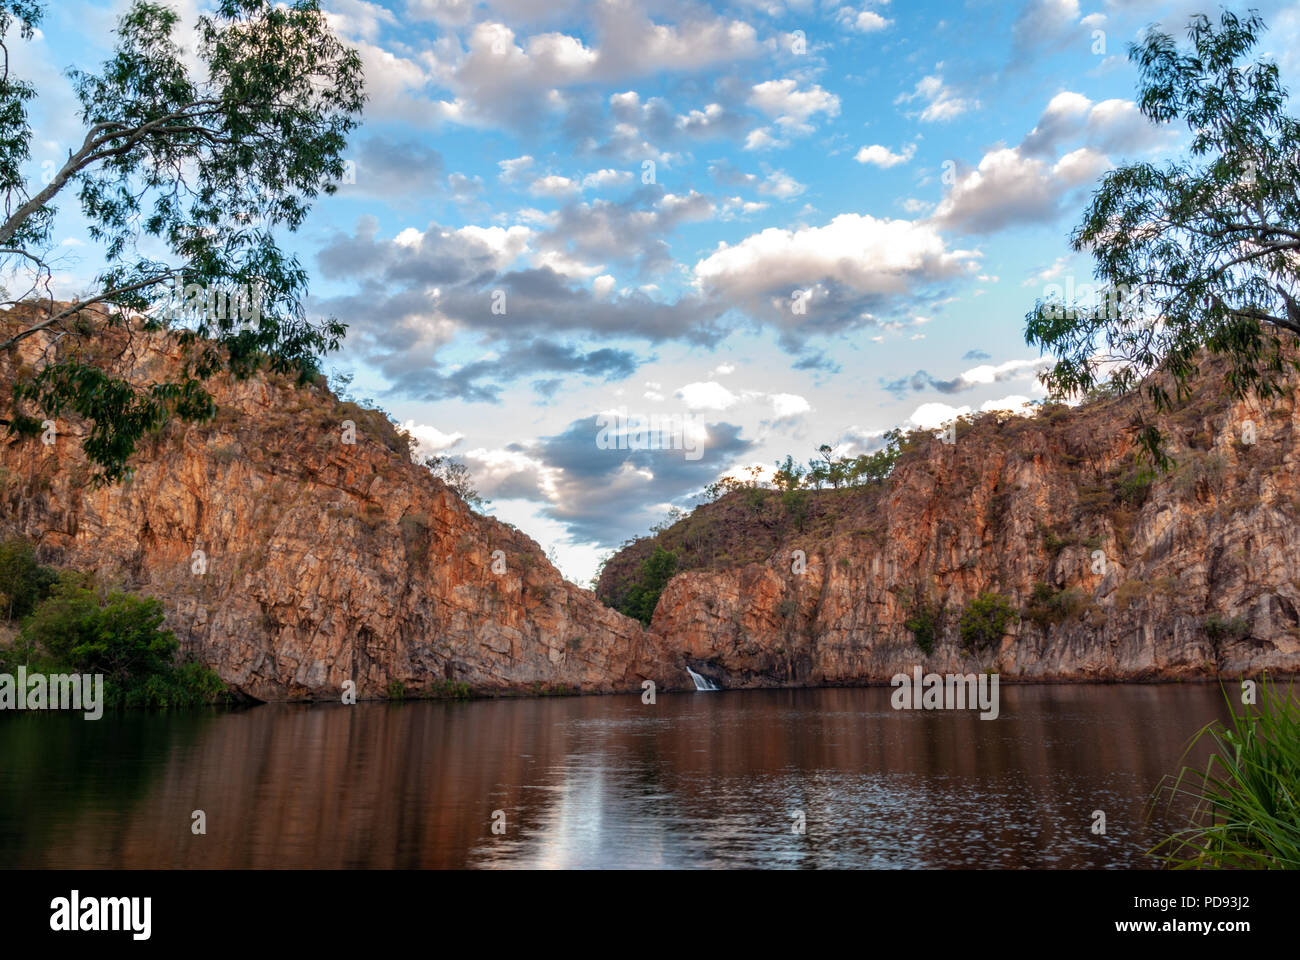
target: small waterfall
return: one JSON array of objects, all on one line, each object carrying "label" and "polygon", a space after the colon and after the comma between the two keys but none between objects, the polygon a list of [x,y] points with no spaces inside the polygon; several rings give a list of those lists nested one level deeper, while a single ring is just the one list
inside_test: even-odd
[{"label": "small waterfall", "polygon": [[708,679],[695,672],[689,666],[685,666],[687,671],[694,683],[697,691],[717,691],[719,688]]}]

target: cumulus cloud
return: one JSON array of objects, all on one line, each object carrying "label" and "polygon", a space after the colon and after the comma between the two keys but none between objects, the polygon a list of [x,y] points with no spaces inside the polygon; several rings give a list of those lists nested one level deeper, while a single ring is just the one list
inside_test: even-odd
[{"label": "cumulus cloud", "polygon": [[782,200],[788,200],[798,196],[806,191],[806,186],[783,171],[777,170],[772,172],[758,185],[758,191],[763,194],[773,196]]},{"label": "cumulus cloud", "polygon": [[[407,230],[392,238],[381,238],[375,218],[361,218],[353,234],[337,234],[316,253],[319,267],[338,281],[355,283],[354,292],[314,302],[314,311],[349,318],[349,348],[387,377],[393,387],[415,397],[438,399],[455,396],[477,401],[498,400],[502,385],[524,375],[565,372],[601,379],[619,379],[633,372],[642,361],[626,349],[589,349],[561,338],[627,336],[650,342],[676,338],[695,343],[714,343],[724,331],[717,323],[724,308],[689,295],[673,303],[659,302],[640,290],[615,292],[611,281],[572,279],[560,271],[563,252],[537,248],[538,233],[528,226],[446,228],[434,223],[423,231]],[[512,344],[502,355],[453,368],[439,358],[455,337],[471,333]]]},{"label": "cumulus cloud", "polygon": [[958,178],[935,210],[935,219],[950,228],[973,232],[992,232],[1011,223],[1046,219],[1056,215],[1060,194],[1051,180],[1049,168],[1038,158],[1024,156],[1015,148],[1002,148],[985,153],[978,166]]},{"label": "cumulus cloud", "polygon": [[677,395],[689,410],[725,410],[738,403],[741,399],[724,386],[715,381],[690,383],[678,390]]},{"label": "cumulus cloud", "polygon": [[938,429],[954,419],[971,412],[971,408],[965,405],[956,407],[939,402],[930,402],[919,405],[908,418],[906,422],[915,428],[926,430]]},{"label": "cumulus cloud", "polygon": [[690,11],[676,23],[656,22],[639,5],[627,0],[606,0],[592,8],[593,40],[557,31],[523,36],[504,23],[485,20],[472,26],[462,44],[454,35],[440,38],[429,56],[438,85],[450,92],[450,98],[434,101],[433,114],[442,119],[464,124],[497,125],[520,129],[534,128],[545,117],[564,113],[571,100],[570,91],[595,83],[615,83],[655,73],[697,71],[754,57],[763,49],[751,24],[702,11]]},{"label": "cumulus cloud", "polygon": [[749,100],[750,104],[776,122],[783,132],[806,133],[812,130],[811,120],[818,112],[828,117],[838,116],[840,109],[840,97],[826,91],[815,83],[801,89],[796,79],[785,78],[780,80],[772,80],[754,85]]},{"label": "cumulus cloud", "polygon": [[923,122],[946,122],[968,111],[979,107],[979,101],[958,96],[954,90],[945,84],[940,74],[924,76],[915,86],[914,90],[909,94],[900,95],[896,102],[900,104],[919,101],[924,105],[918,117]]},{"label": "cumulus cloud", "polygon": [[629,182],[632,178],[631,172],[626,170],[602,169],[584,175],[581,186],[585,189],[602,189],[610,186],[621,185]]},{"label": "cumulus cloud", "polygon": [[501,171],[499,178],[502,182],[509,183],[519,182],[527,173],[534,163],[534,158],[530,155],[524,155],[516,158],[499,161],[498,166]]},{"label": "cumulus cloud", "polygon": [[[699,288],[724,301],[748,306],[756,315],[767,315],[788,332],[842,329],[878,323],[869,312],[899,298],[917,294],[928,285],[969,273],[978,259],[974,252],[949,249],[935,225],[913,221],[876,219],[868,215],[842,214],[824,226],[793,229],[769,228],[733,244],[721,243],[713,253],[697,262],[692,273]],[[791,298],[796,289],[807,297],[803,314],[792,311]]]},{"label": "cumulus cloud", "polygon": [[418,424],[411,420],[407,420],[402,426],[404,430],[416,440],[418,453],[422,455],[432,455],[441,453],[454,447],[464,439],[464,434],[458,432],[454,433],[446,433],[431,425],[425,424]]},{"label": "cumulus cloud", "polygon": [[758,151],[783,148],[789,146],[789,142],[774,135],[769,127],[759,127],[749,132],[744,143],[744,149],[748,151]]},{"label": "cumulus cloud", "polygon": [[570,178],[552,174],[539,177],[532,182],[529,187],[529,192],[538,195],[553,197],[564,197],[580,191],[580,183]]},{"label": "cumulus cloud", "polygon": [[862,33],[874,33],[885,29],[893,23],[877,12],[867,9],[855,10],[849,7],[843,7],[836,13],[836,20],[842,28]]},{"label": "cumulus cloud", "polygon": [[862,147],[855,156],[856,163],[871,164],[885,169],[906,163],[911,160],[915,153],[916,148],[915,144],[907,144],[899,154],[893,152],[883,145],[874,145]]},{"label": "cumulus cloud", "polygon": [[1044,157],[1055,154],[1070,142],[1078,142],[1107,154],[1129,155],[1169,145],[1175,134],[1173,130],[1150,124],[1132,100],[1112,99],[1096,102],[1077,92],[1062,91],[1051,99],[1031,132],[1024,138],[1019,148],[1024,155]]}]

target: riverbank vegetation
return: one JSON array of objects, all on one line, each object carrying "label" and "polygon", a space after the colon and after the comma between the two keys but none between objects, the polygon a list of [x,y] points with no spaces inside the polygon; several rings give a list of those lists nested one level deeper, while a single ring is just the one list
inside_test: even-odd
[{"label": "riverbank vegetation", "polygon": [[0,672],[13,674],[19,666],[47,675],[68,673],[103,674],[106,706],[118,708],[170,708],[209,705],[228,698],[227,685],[208,667],[178,655],[179,645],[172,631],[163,627],[165,618],[161,601],[111,588],[90,575],[70,570],[59,570],[37,563],[35,550],[27,540],[16,538],[0,543],[0,610],[7,633],[15,633],[9,646],[0,646]]},{"label": "riverbank vegetation", "polygon": [[1169,803],[1190,802],[1192,808],[1188,826],[1171,834],[1151,851],[1172,868],[1300,869],[1300,711],[1291,682],[1285,689],[1266,678],[1258,683],[1258,705],[1239,707],[1225,690],[1231,718],[1206,725],[1194,738],[1183,758],[1207,741],[1214,749],[1204,768],[1184,765],[1175,777],[1166,777],[1152,799]]}]

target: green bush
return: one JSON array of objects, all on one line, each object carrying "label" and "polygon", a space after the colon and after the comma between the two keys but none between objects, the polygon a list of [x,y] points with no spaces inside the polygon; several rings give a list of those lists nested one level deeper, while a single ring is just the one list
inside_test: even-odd
[{"label": "green bush", "polygon": [[1120,476],[1117,482],[1115,492],[1115,498],[1117,502],[1130,506],[1139,507],[1144,504],[1148,497],[1153,483],[1156,478],[1156,471],[1148,467],[1138,466]]},{"label": "green bush", "polygon": [[7,620],[19,619],[30,614],[37,604],[47,596],[57,580],[57,571],[36,563],[34,545],[22,538],[13,538],[0,543],[0,618]]},{"label": "green bush", "polygon": [[87,577],[73,572],[64,572],[50,597],[39,604],[24,622],[16,643],[6,659],[49,673],[71,672],[104,675],[106,705],[114,707],[180,707],[215,703],[226,691],[226,686],[210,668],[193,661],[177,661],[178,644],[171,631],[162,628],[164,617],[161,603],[156,598],[140,597],[116,591],[98,592]]},{"label": "green bush", "polygon": [[649,625],[661,593],[676,571],[677,554],[656,545],[653,553],[642,562],[637,580],[628,591],[622,605],[618,607],[619,612],[639,620],[645,625]]},{"label": "green bush", "polygon": [[468,700],[472,694],[467,682],[447,680],[435,681],[430,687],[430,697],[444,699],[459,699]]},{"label": "green bush", "polygon": [[904,624],[905,628],[911,632],[918,647],[927,655],[932,652],[939,630],[938,626],[939,612],[936,606],[927,600],[920,600],[911,607],[908,618]]},{"label": "green bush", "polygon": [[1222,641],[1241,641],[1250,635],[1250,625],[1248,620],[1242,617],[1222,618],[1217,615],[1211,615],[1204,620],[1204,628],[1209,638],[1217,644]]},{"label": "green bush", "polygon": [[1004,634],[1007,626],[1017,615],[1007,598],[992,592],[984,592],[971,601],[964,610],[959,623],[959,631],[964,642],[972,649],[983,650],[998,642]]}]

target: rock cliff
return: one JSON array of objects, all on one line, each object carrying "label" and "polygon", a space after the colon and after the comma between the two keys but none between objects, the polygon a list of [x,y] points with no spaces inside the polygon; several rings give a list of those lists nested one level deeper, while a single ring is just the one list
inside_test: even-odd
[{"label": "rock cliff", "polygon": [[[223,377],[209,385],[220,412],[208,425],[170,424],[139,451],[129,483],[91,489],[77,421],[59,421],[53,445],[37,439],[0,443],[0,535],[21,534],[36,542],[42,561],[98,573],[108,580],[162,598],[182,649],[197,655],[240,691],[259,699],[334,697],[353,679],[360,697],[386,696],[395,681],[413,695],[464,685],[476,693],[639,690],[643,678],[690,684],[641,625],[602,605],[593,594],[564,581],[533,540],[504,523],[476,514],[430,471],[411,462],[406,443],[383,414],[339,401],[320,383],[302,388],[284,377],[261,375],[240,383]],[[133,381],[145,382],[178,359],[174,343],[137,331],[117,370]],[[32,337],[0,362],[0,389],[8,389],[16,364],[31,363],[47,341]],[[122,352],[116,342],[98,345],[105,355]],[[348,421],[355,426],[355,443],[344,443]],[[0,334],[17,319],[0,314]]]},{"label": "rock cliff", "polygon": [[[221,411],[209,424],[170,424],[139,449],[129,483],[93,488],[79,440],[84,424],[60,420],[52,444],[33,439],[0,443],[0,535],[22,534],[37,542],[42,561],[75,567],[163,599],[181,645],[247,695],[261,699],[332,698],[352,679],[360,697],[383,697],[399,682],[409,695],[466,687],[477,694],[633,691],[649,678],[662,689],[690,687],[686,665],[728,687],[866,683],[921,665],[937,671],[998,669],[1005,679],[1164,679],[1300,669],[1300,422],[1294,393],[1269,404],[1228,403],[1212,370],[1189,402],[1164,422],[1178,467],[1151,482],[1131,459],[1134,398],[1096,400],[1079,409],[1053,408],[1031,419],[987,415],[961,427],[955,443],[917,439],[884,485],[812,493],[802,520],[789,516],[771,491],[735,492],[651,539],[641,540],[607,564],[598,593],[609,597],[657,542],[678,552],[681,571],[663,591],[649,631],[560,577],[530,537],[474,511],[410,457],[406,440],[381,413],[339,400],[320,382],[304,387],[273,374],[209,385]],[[136,330],[96,346],[127,377],[147,383],[179,358],[172,341]],[[987,648],[971,649],[957,625],[968,602],[985,591],[1001,594],[1021,615]],[[0,359],[0,390],[49,343],[33,337]],[[928,654],[906,624],[929,609],[936,638]],[[0,334],[16,317],[0,314]]]},{"label": "rock cliff", "polygon": [[[1045,680],[1169,679],[1300,670],[1300,428],[1294,389],[1276,402],[1231,403],[1219,372],[1209,365],[1190,400],[1161,422],[1177,465],[1167,473],[1146,472],[1133,458],[1133,427],[1137,397],[1099,399],[1074,410],[1059,405],[1031,418],[985,415],[962,425],[953,444],[926,438],[903,456],[886,485],[815,493],[802,529],[784,513],[775,492],[740,491],[701,509],[653,539],[642,540],[607,564],[597,591],[614,597],[655,543],[677,552],[681,571],[665,588],[650,626],[697,671],[729,687],[851,683],[887,679],[918,664],[936,672],[996,670],[1006,679]],[[960,616],[972,599],[985,592],[1001,594],[1016,612],[1002,639],[981,650],[961,638]],[[928,608],[935,634],[931,653],[922,652],[912,628]]]}]

